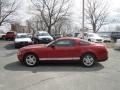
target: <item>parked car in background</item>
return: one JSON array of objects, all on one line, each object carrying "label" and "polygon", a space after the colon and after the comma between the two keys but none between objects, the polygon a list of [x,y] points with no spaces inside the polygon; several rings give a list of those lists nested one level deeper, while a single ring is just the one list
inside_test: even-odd
[{"label": "parked car in background", "polygon": [[35,43],[39,44],[37,43],[42,44],[46,44],[54,40],[53,39],[53,38],[48,32],[44,31],[37,31],[34,35],[34,43]]},{"label": "parked car in background", "polygon": [[50,36],[54,37],[52,38],[55,40],[64,36],[61,34],[54,34]]},{"label": "parked car in background", "polygon": [[83,39],[83,34],[81,33],[77,33],[75,37],[77,37],[81,39]]},{"label": "parked car in background", "polygon": [[3,38],[5,35],[5,33],[0,33],[0,39],[4,39]]},{"label": "parked car in background", "polygon": [[15,48],[23,47],[24,46],[33,44],[32,40],[31,39],[27,33],[17,33],[17,34],[14,41]]},{"label": "parked car in background", "polygon": [[2,36],[3,39],[8,40],[14,40],[16,35],[16,33],[12,31],[7,32],[5,35]]},{"label": "parked car in background", "polygon": [[120,39],[120,31],[106,31],[108,32],[105,31],[103,32],[99,32],[97,33],[101,36],[105,35],[109,36],[112,40],[112,41],[116,42],[117,39]]},{"label": "parked car in background", "polygon": [[104,42],[111,42],[112,41],[111,37],[107,35],[102,35],[104,36],[100,36],[102,37]]},{"label": "parked car in background", "polygon": [[120,50],[120,39],[117,39],[117,40],[114,47],[115,49]]},{"label": "parked car in background", "polygon": [[90,41],[90,42],[101,43],[105,40],[97,34],[95,33],[84,33],[84,39]]},{"label": "parked car in background", "polygon": [[68,34],[64,34],[63,37],[73,37],[73,34],[71,33],[66,33]]},{"label": "parked car in background", "polygon": [[33,38],[33,34],[31,33],[27,33],[30,38],[32,39]]},{"label": "parked car in background", "polygon": [[19,50],[17,54],[19,61],[23,63],[28,66],[34,66],[38,64],[40,62],[38,61],[50,60],[48,61],[53,60],[58,61],[63,60],[61,61],[71,60],[75,61],[76,60],[83,64],[84,66],[89,67],[93,66],[96,63],[94,62],[99,62],[104,61],[108,59],[108,52],[106,48],[103,44],[93,43],[86,41],[83,40],[78,38],[68,37],[62,37],[64,38],[60,38],[50,43],[45,45],[46,44],[40,44],[27,46],[20,49]]}]

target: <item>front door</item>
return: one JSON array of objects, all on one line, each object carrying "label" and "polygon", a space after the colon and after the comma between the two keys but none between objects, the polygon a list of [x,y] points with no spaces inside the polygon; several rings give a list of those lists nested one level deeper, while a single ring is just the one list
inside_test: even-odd
[{"label": "front door", "polygon": [[45,59],[50,60],[68,60],[79,59],[79,57],[77,57],[78,53],[77,55],[77,50],[76,46],[75,41],[71,40],[66,40],[68,39],[64,40],[59,40],[49,46],[48,45],[48,50],[46,54],[46,56],[47,58]]}]

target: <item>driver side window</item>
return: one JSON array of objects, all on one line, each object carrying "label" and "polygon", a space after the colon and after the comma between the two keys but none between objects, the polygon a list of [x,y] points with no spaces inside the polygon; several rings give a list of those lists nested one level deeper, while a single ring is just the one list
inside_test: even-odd
[{"label": "driver side window", "polygon": [[70,47],[74,46],[74,41],[72,40],[60,40],[56,42],[53,44],[57,47]]}]

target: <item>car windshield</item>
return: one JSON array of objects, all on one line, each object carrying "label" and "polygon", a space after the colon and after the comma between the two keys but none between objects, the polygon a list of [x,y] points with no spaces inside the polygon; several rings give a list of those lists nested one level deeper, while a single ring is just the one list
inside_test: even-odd
[{"label": "car windshield", "polygon": [[7,34],[14,34],[14,32],[7,32]]},{"label": "car windshield", "polygon": [[49,34],[47,33],[39,33],[39,36],[49,36]]},{"label": "car windshield", "polygon": [[94,37],[94,34],[89,34],[88,36],[90,37]]},{"label": "car windshield", "polygon": [[16,39],[17,38],[29,38],[29,36],[27,35],[17,35]]},{"label": "car windshield", "polygon": [[89,34],[89,37],[98,37],[100,35],[96,34]]}]

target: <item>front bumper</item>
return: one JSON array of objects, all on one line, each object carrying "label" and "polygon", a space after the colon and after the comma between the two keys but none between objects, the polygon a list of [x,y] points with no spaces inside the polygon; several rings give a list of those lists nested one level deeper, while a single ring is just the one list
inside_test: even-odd
[{"label": "front bumper", "polygon": [[108,60],[108,56],[97,60],[99,62],[103,62],[107,60]]},{"label": "front bumper", "polygon": [[43,39],[39,39],[39,43],[42,44],[47,44],[51,42],[53,40],[46,38],[41,38]]},{"label": "front bumper", "polygon": [[95,39],[94,41],[93,39],[93,42],[98,43],[103,43],[103,40],[99,39]]},{"label": "front bumper", "polygon": [[17,54],[17,57],[20,62],[23,62],[23,53],[19,50]]}]

